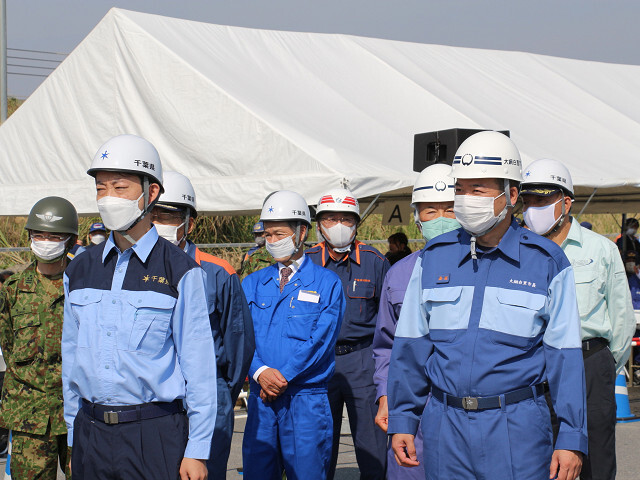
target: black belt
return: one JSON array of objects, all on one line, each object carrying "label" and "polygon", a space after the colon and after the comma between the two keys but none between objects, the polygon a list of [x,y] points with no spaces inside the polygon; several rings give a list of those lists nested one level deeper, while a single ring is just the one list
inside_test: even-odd
[{"label": "black belt", "polygon": [[[479,397],[457,397],[447,394],[433,385],[431,389],[432,396],[446,405],[464,409],[465,410],[481,410],[502,408],[501,396]],[[529,398],[533,398],[535,395],[540,396],[544,395],[544,384],[537,384],[537,385],[520,389],[504,394],[504,405],[514,404]]]},{"label": "black belt", "polygon": [[583,359],[585,359],[602,350],[607,347],[608,347],[609,343],[606,339],[600,337],[596,337],[582,341]]},{"label": "black belt", "polygon": [[137,405],[120,406],[114,405],[105,405],[93,403],[83,399],[82,402],[82,408],[85,413],[93,419],[110,425],[150,419],[184,412],[183,404],[181,400],[175,400],[172,402],[156,402]]},{"label": "black belt", "polygon": [[372,339],[370,338],[364,341],[356,343],[342,344],[335,346],[335,355],[339,356],[361,350],[368,347],[372,344]]}]

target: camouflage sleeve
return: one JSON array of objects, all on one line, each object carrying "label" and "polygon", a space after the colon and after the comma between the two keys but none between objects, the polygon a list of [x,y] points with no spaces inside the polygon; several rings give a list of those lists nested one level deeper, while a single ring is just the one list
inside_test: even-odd
[{"label": "camouflage sleeve", "polygon": [[0,347],[2,348],[3,354],[10,353],[12,349],[13,339],[13,332],[11,314],[11,304],[9,298],[9,291],[7,285],[4,285],[0,290]]}]

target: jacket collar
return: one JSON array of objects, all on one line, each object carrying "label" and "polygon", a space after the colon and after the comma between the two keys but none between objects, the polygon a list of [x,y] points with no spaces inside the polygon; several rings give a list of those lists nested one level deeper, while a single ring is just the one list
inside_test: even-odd
[{"label": "jacket collar", "polygon": [[[531,233],[519,225],[513,216],[509,227],[501,239],[498,245],[495,249],[502,253],[505,256],[519,263],[520,249],[520,239],[522,234]],[[459,265],[461,265],[465,260],[471,256],[470,247],[470,243],[471,235],[463,229],[460,229],[460,244]]]},{"label": "jacket collar", "polygon": [[[145,263],[149,255],[159,238],[157,231],[152,223],[150,230],[145,233],[130,249],[135,253],[142,262]],[[119,252],[119,250],[114,240],[114,232],[111,232],[108,239],[106,240],[102,256],[102,262],[104,263],[109,253],[114,249]]]}]

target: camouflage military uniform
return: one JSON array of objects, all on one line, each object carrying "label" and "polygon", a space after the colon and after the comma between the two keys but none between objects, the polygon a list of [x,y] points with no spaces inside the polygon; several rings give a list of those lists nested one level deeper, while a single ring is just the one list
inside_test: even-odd
[{"label": "camouflage military uniform", "polygon": [[51,278],[38,273],[34,262],[22,272],[14,275],[6,281],[0,293],[0,342],[7,367],[2,393],[2,402],[0,406],[0,425],[12,430],[11,471],[14,480],[30,479],[56,479],[58,460],[64,468],[67,464],[66,427],[63,416],[63,404],[61,370],[61,342],[64,296],[61,275]]},{"label": "camouflage military uniform", "polygon": [[243,279],[250,274],[256,271],[271,265],[274,263],[273,257],[268,253],[264,247],[252,247],[245,255],[243,259],[239,276]]}]

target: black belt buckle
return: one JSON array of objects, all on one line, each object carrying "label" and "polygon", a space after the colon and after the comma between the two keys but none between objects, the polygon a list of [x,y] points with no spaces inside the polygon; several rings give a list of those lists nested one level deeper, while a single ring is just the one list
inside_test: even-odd
[{"label": "black belt buckle", "polygon": [[106,411],[104,412],[103,413],[103,420],[105,424],[112,425],[117,424],[119,423],[118,412],[114,411]]},{"label": "black belt buckle", "polygon": [[476,397],[463,397],[462,400],[462,407],[466,410],[478,410],[478,398]]}]

